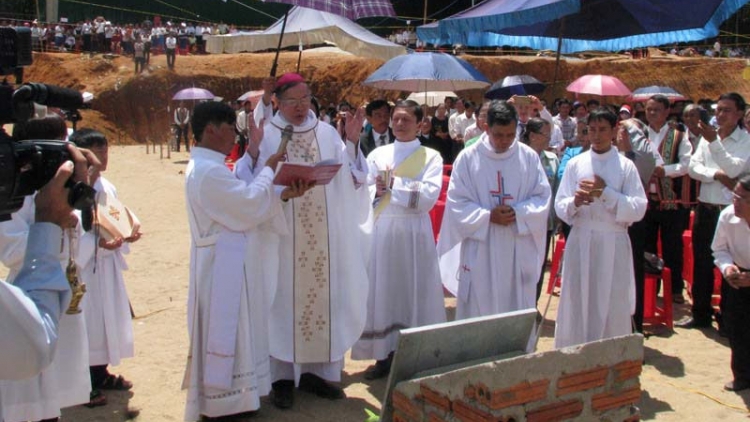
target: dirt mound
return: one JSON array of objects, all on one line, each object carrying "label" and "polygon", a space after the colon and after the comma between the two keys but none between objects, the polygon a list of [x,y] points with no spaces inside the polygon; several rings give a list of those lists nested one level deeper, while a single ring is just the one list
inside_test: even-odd
[{"label": "dirt mound", "polygon": [[[259,89],[261,79],[269,74],[274,55],[270,53],[225,55],[177,56],[175,71],[167,70],[165,55],[153,56],[147,70],[142,75],[135,75],[133,61],[128,58],[116,56],[109,58],[65,53],[47,53],[34,55],[34,64],[25,71],[25,80],[60,85],[96,94],[91,109],[81,111],[84,119],[79,125],[103,130],[113,143],[127,144],[167,140],[174,105],[170,98],[180,89],[188,87],[202,87],[227,100],[231,100],[252,89]],[[723,92],[735,91],[750,97],[750,84],[741,77],[746,61],[738,59],[686,58],[661,54],[655,49],[648,59],[635,60],[622,56],[610,56],[586,60],[573,58],[562,60],[556,71],[556,60],[550,57],[488,56],[463,56],[492,81],[514,74],[530,74],[549,85],[542,96],[549,101],[557,97],[575,97],[564,89],[571,81],[584,74],[608,74],[616,76],[631,88],[652,85],[667,85],[694,99],[715,98]],[[337,103],[343,99],[355,104],[378,97],[394,100],[409,93],[377,90],[361,86],[361,82],[381,65],[381,61],[334,53],[304,52],[300,64],[300,71],[310,82],[311,88],[322,104]],[[297,53],[284,52],[280,56],[278,74],[296,70],[299,57]],[[482,92],[464,92],[465,96],[476,101],[481,100]],[[617,98],[610,98],[610,102],[622,102]]]}]

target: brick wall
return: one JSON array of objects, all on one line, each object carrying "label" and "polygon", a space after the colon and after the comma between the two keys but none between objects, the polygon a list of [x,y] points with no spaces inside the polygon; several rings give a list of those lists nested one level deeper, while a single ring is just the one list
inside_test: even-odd
[{"label": "brick wall", "polygon": [[533,354],[471,366],[436,375],[408,380],[397,384],[392,394],[393,422],[545,422],[575,420],[590,421],[619,421],[634,422],[640,420],[637,408],[641,393],[639,380],[643,357],[643,338],[639,335],[630,335],[547,352]]}]

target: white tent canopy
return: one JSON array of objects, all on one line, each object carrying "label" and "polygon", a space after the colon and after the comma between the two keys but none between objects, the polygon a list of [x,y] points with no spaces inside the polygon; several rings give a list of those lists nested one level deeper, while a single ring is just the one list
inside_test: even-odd
[{"label": "white tent canopy", "polygon": [[[294,7],[289,13],[281,48],[303,45],[333,44],[343,50],[362,57],[376,58],[386,61],[392,58],[406,53],[405,47],[391,42],[376,35],[348,19],[341,16],[307,8]],[[283,19],[281,19],[264,31],[206,37],[206,48],[209,53],[228,53],[251,52],[273,49],[277,47]]]}]

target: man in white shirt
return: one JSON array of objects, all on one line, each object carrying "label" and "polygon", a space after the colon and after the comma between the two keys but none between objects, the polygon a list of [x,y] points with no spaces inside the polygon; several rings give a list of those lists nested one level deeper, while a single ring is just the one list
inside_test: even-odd
[{"label": "man in white shirt", "polygon": [[236,128],[239,135],[239,154],[240,156],[244,154],[248,144],[250,126],[248,124],[248,120],[253,118],[253,111],[251,99],[248,99],[243,102],[243,109],[238,113],[236,121]]},{"label": "man in white shirt", "polygon": [[170,70],[174,70],[177,44],[177,40],[173,32],[170,32],[167,36],[165,42],[167,65]]},{"label": "man in white shirt", "polygon": [[722,292],[722,299],[725,303],[726,320],[731,351],[731,365],[733,380],[725,384],[724,388],[729,391],[740,391],[750,388],[750,193],[750,174],[746,174],[739,179],[733,192],[733,204],[724,209],[720,214],[716,232],[712,244],[714,263],[720,270],[729,287]]},{"label": "man in white shirt", "polygon": [[739,175],[748,169],[748,160],[750,156],[750,135],[740,125],[746,106],[744,98],[736,93],[728,93],[720,96],[716,111],[718,130],[701,122],[697,123],[702,132],[697,152],[691,157],[689,171],[691,177],[701,182],[692,232],[694,266],[692,292],[692,317],[677,323],[677,326],[685,328],[710,328],[713,312],[711,302],[714,280],[710,246],[715,232],[721,210],[731,203],[731,192]]},{"label": "man in white shirt", "polygon": [[177,134],[176,151],[180,152],[180,139],[184,137],[185,144],[187,153],[190,151],[190,145],[188,133],[189,131],[188,125],[190,121],[190,111],[184,106],[183,102],[180,102],[174,112],[174,124],[176,124],[179,130],[178,134]]},{"label": "man in white shirt", "polygon": [[558,108],[558,114],[553,117],[553,122],[562,132],[564,147],[572,146],[572,142],[575,137],[576,125],[576,120],[569,114],[572,110],[572,104],[568,99],[562,98],[559,103]]}]

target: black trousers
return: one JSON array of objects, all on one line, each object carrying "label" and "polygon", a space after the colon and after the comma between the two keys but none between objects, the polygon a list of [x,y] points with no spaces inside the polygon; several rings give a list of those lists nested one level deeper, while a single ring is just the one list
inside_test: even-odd
[{"label": "black trousers", "polygon": [[167,64],[169,68],[169,69],[173,69],[175,64],[176,53],[176,49],[172,49],[168,48],[166,50],[166,54]]},{"label": "black trousers", "polygon": [[177,129],[177,135],[176,150],[178,151],[180,150],[180,146],[181,138],[185,137],[184,138],[185,146],[186,147],[186,151],[190,152],[190,146],[188,134],[189,130],[187,124],[186,126],[178,126]]},{"label": "black trousers", "polygon": [[736,289],[729,287],[727,292],[722,291],[722,298],[725,304],[725,308],[722,312],[722,317],[727,323],[728,334],[731,351],[731,367],[735,382],[738,381],[750,382],[750,288],[744,288]]},{"label": "black trousers", "polygon": [[646,245],[646,232],[648,225],[644,220],[642,220],[631,225],[628,230],[633,258],[636,298],[636,305],[633,317],[635,328],[637,332],[643,332],[644,304],[645,278],[645,272],[644,268],[645,262],[644,254]]},{"label": "black trousers", "polygon": [[692,311],[692,316],[698,323],[710,323],[713,313],[711,304],[714,282],[714,266],[711,246],[718,221],[721,208],[710,204],[699,203],[696,208],[692,236],[693,256],[694,264],[693,283],[691,292],[693,300]]},{"label": "black trousers", "polygon": [[659,210],[657,204],[650,203],[647,211],[644,217],[646,241],[644,250],[657,255],[657,237],[661,236],[662,250],[662,255],[666,267],[671,270],[672,280],[672,294],[681,294],[684,288],[684,282],[682,273],[683,267],[683,250],[682,235],[689,223],[690,210],[685,208],[674,210]]},{"label": "black trousers", "polygon": [[84,52],[91,52],[92,50],[92,35],[90,34],[83,34],[82,37],[83,45],[82,47]]},{"label": "black trousers", "polygon": [[110,375],[108,371],[108,365],[97,365],[93,366],[90,366],[90,376],[91,380],[92,388],[96,389],[96,386],[100,386],[106,379]]},{"label": "black trousers", "polygon": [[239,148],[239,155],[242,156],[245,152],[246,149],[248,145],[248,140],[244,135],[240,134],[239,136],[239,140],[238,144]]}]

